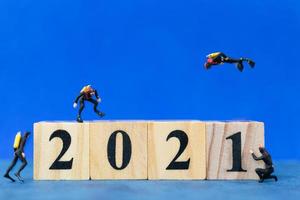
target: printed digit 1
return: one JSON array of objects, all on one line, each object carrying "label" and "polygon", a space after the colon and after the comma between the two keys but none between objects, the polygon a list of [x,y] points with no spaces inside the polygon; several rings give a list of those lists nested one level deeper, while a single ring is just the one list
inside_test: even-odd
[{"label": "printed digit 1", "polygon": [[226,171],[231,172],[245,172],[248,170],[244,170],[242,167],[241,149],[241,132],[238,132],[226,138],[226,140],[229,139],[233,140],[232,141],[232,154],[233,160],[232,164],[232,169]]}]

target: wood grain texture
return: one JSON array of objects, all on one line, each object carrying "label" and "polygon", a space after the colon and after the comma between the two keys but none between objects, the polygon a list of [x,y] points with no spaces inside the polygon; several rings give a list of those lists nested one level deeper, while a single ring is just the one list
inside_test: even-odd
[{"label": "wood grain texture", "polygon": [[[51,122],[42,122],[34,124],[34,180],[85,180],[89,179],[89,129],[88,124],[83,123],[57,122],[49,123]],[[62,139],[58,138],[53,138],[50,142],[50,135],[57,130],[65,130],[70,134],[71,138],[71,142],[70,146],[66,152],[60,160],[63,161],[68,161],[73,159],[72,169],[65,170],[49,169],[58,156],[62,150],[63,144]]]},{"label": "wood grain texture", "polygon": [[[207,179],[259,179],[255,172],[255,168],[264,167],[262,160],[258,162],[254,160],[249,152],[250,149],[253,149],[256,155],[260,155],[258,148],[259,144],[264,145],[264,124],[260,122],[206,122],[206,126],[207,162]],[[226,138],[238,132],[241,132],[241,148],[242,168],[248,171],[246,172],[228,172],[232,167],[233,163],[232,148],[232,140]]]},{"label": "wood grain texture", "polygon": [[[147,122],[132,121],[128,121],[112,122],[107,121],[105,122],[96,122],[90,124],[90,165],[91,179],[147,179]],[[120,168],[123,162],[123,143],[123,137],[119,130],[123,131],[127,133],[130,139],[131,145],[131,156],[128,165],[123,169],[117,169],[113,168],[108,158],[108,142],[113,132],[117,131],[115,146],[115,154],[116,166]]]},{"label": "wood grain texture", "polygon": [[[159,122],[149,122],[148,127],[148,179],[203,179],[206,177],[206,173],[205,138],[205,124],[201,122],[191,121],[163,121]],[[186,161],[190,159],[189,169],[176,169],[174,170],[166,169],[170,163],[174,158],[179,150],[180,146],[180,142],[178,138],[175,137],[171,138],[167,141],[167,138],[170,133],[176,130],[180,130],[186,133],[188,137],[188,143],[182,154],[178,157],[177,161]]]}]

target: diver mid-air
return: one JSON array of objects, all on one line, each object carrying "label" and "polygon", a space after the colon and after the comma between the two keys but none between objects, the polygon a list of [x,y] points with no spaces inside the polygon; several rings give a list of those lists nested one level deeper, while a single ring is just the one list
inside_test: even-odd
[{"label": "diver mid-air", "polygon": [[226,63],[228,63],[232,64],[232,63],[236,64],[237,67],[240,72],[242,72],[244,68],[243,63],[245,61],[249,64],[251,68],[254,68],[255,64],[255,62],[250,59],[241,57],[241,58],[238,59],[234,59],[227,56],[224,53],[220,52],[214,52],[216,53],[212,53],[206,56],[207,59],[204,65],[206,69],[210,69],[213,65],[218,65]]}]

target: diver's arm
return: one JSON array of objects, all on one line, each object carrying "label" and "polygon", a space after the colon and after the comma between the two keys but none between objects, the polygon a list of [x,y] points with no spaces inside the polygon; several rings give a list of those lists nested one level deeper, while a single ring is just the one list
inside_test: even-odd
[{"label": "diver's arm", "polygon": [[264,156],[263,155],[259,157],[258,157],[253,153],[252,152],[252,156],[254,160],[258,161],[259,160],[263,160],[264,158]]},{"label": "diver's arm", "polygon": [[22,151],[20,152],[24,152],[24,148],[27,141],[27,137],[23,136],[21,142],[19,149]]},{"label": "diver's arm", "polygon": [[222,52],[220,52],[218,56],[225,58],[227,58],[227,56]]},{"label": "diver's arm", "polygon": [[220,57],[222,62],[227,61],[230,59],[229,57],[224,54],[225,53],[220,52],[219,56],[217,57]]},{"label": "diver's arm", "polygon": [[99,96],[97,90],[94,90],[95,94],[95,96],[98,100],[99,98]]},{"label": "diver's arm", "polygon": [[79,97],[78,95],[74,102],[75,103],[77,104],[79,99],[84,95],[84,93],[80,93]]},{"label": "diver's arm", "polygon": [[95,95],[97,99],[97,102],[100,103],[101,102],[101,98],[99,96],[97,90],[93,90],[95,91]]}]

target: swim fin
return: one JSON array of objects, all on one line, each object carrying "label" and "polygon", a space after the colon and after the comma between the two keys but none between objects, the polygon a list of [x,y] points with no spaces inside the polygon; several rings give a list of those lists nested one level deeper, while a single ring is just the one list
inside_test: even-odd
[{"label": "swim fin", "polygon": [[241,63],[243,62],[238,62],[240,63],[236,63],[238,64],[236,65],[239,71],[242,72],[244,68],[243,64]]},{"label": "swim fin", "polygon": [[13,178],[8,175],[10,174],[5,174],[4,177],[12,181],[13,182],[15,182],[15,178],[14,180]]}]

